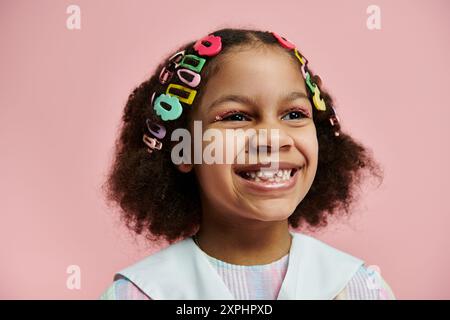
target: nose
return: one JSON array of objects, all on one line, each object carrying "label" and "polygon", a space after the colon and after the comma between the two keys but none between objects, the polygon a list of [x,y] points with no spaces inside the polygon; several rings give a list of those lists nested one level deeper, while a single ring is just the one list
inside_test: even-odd
[{"label": "nose", "polygon": [[255,134],[250,137],[249,143],[249,147],[253,152],[269,154],[278,153],[282,151],[287,151],[294,145],[294,141],[290,135],[286,131],[283,127],[277,124],[266,124],[262,123],[254,128]]}]

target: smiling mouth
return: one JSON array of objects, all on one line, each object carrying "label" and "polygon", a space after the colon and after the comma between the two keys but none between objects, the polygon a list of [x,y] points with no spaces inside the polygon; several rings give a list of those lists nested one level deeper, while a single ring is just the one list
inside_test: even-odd
[{"label": "smiling mouth", "polygon": [[265,170],[240,171],[236,172],[239,176],[247,180],[258,182],[264,182],[268,183],[272,182],[282,182],[287,181],[294,176],[298,169],[294,168],[289,169]]},{"label": "smiling mouth", "polygon": [[272,169],[265,167],[260,167],[256,166],[245,168],[241,168],[235,169],[235,174],[252,184],[264,186],[281,186],[279,187],[286,186],[292,184],[293,180],[296,175],[304,166],[291,166],[283,166],[279,169]]}]

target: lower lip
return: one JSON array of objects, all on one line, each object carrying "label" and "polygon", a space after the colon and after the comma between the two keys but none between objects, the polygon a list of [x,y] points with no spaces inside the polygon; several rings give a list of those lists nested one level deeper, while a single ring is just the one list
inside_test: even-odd
[{"label": "lower lip", "polygon": [[238,174],[234,173],[240,180],[244,186],[259,192],[287,191],[291,189],[295,186],[299,172],[303,171],[303,167],[298,169],[295,173],[290,179],[286,181],[274,182],[257,182],[252,180],[248,180],[242,177]]}]

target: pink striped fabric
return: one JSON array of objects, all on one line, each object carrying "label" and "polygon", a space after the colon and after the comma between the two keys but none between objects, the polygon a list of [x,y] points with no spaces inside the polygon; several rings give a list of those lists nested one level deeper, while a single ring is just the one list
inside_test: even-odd
[{"label": "pink striped fabric", "polygon": [[276,300],[287,270],[289,255],[287,254],[278,260],[268,264],[256,265],[249,266],[232,264],[217,259],[205,253],[209,260],[233,295],[238,300]]}]

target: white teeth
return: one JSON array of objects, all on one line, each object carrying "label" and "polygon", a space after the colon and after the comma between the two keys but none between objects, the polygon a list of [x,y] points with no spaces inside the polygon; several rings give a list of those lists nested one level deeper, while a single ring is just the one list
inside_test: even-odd
[{"label": "white teeth", "polygon": [[260,171],[262,170],[245,172],[245,175],[248,180],[252,180],[258,182],[262,181],[275,182],[281,182],[289,180],[291,176],[292,169],[282,169],[275,171],[266,170]]},{"label": "white teeth", "polygon": [[270,171],[263,171],[262,173],[264,174],[262,175],[268,178],[272,178],[276,172]]}]

